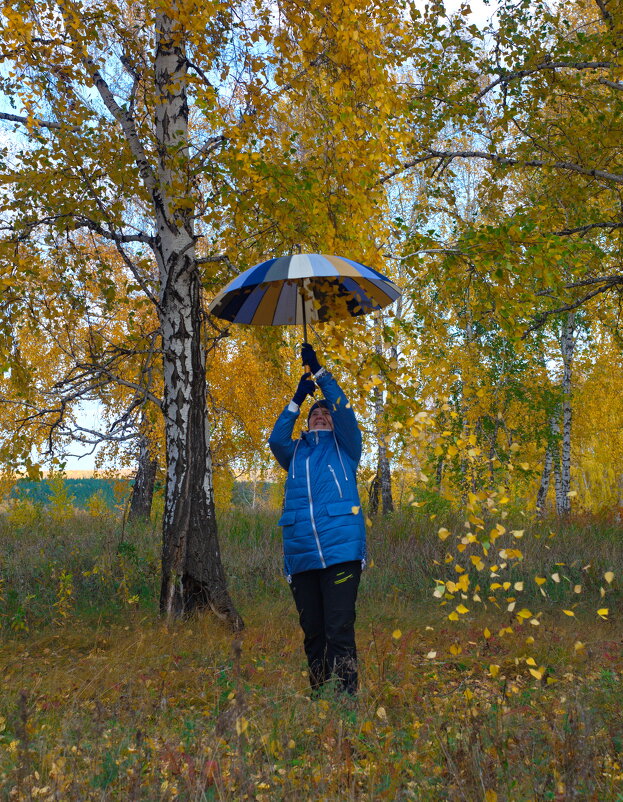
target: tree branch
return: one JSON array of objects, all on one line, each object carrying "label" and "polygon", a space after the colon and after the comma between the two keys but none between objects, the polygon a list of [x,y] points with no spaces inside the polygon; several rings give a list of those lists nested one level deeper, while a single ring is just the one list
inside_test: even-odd
[{"label": "tree branch", "polygon": [[611,223],[607,223],[595,223],[589,224],[575,228],[561,230],[553,233],[557,236],[565,236],[579,233],[584,234],[591,230],[598,229],[603,229],[611,231],[621,228],[623,228],[623,222]]},{"label": "tree branch", "polygon": [[623,91],[623,84],[618,82],[607,80],[609,79],[601,78],[597,82],[614,89],[618,91]]},{"label": "tree branch", "polygon": [[[603,285],[594,289],[579,299],[573,302],[551,310],[547,310],[540,315],[535,321],[522,335],[523,340],[532,332],[540,328],[547,320],[550,316],[564,312],[571,311],[579,307],[594,297],[608,290],[613,286],[619,284],[623,284],[623,276],[615,276]],[[582,286],[582,281],[575,285],[569,285],[569,287],[578,286]],[[536,294],[547,294],[544,292]]]},{"label": "tree branch", "polygon": [[510,72],[506,72],[482,90],[475,96],[475,100],[478,101],[494,88],[500,85],[506,85],[516,79],[525,77],[538,72],[546,70],[567,69],[581,70],[592,69],[605,69],[613,67],[613,63],[608,61],[592,62],[568,62],[561,61],[557,62],[544,62],[533,67],[529,67]]},{"label": "tree branch", "polygon": [[612,15],[607,7],[607,0],[595,0],[596,3],[601,13],[603,19],[612,29],[614,22]]},{"label": "tree branch", "polygon": [[66,129],[75,131],[79,129],[75,128],[67,129],[67,127],[59,123],[54,122],[31,117],[20,116],[4,112],[0,112],[0,120],[20,123],[26,125],[35,125],[39,127],[57,130],[65,128]]},{"label": "tree branch", "polygon": [[76,36],[72,22],[68,17],[67,10],[61,5],[60,7],[67,31],[93,83],[109,112],[121,127],[136,163],[141,177],[145,186],[158,206],[162,206],[162,200],[155,172],[149,161],[137,131],[133,115],[129,107],[127,111],[121,108],[115,99],[113,94],[94,61],[84,49],[83,43]]},{"label": "tree branch", "polygon": [[240,271],[232,264],[227,255],[217,255],[219,256],[214,256],[196,257],[196,264],[198,265],[214,263],[223,262],[231,272],[235,275],[239,275]]},{"label": "tree branch", "polygon": [[102,237],[120,244],[135,243],[142,243],[153,246],[154,242],[154,237],[141,232],[136,234],[119,234],[109,229],[104,228],[100,223],[89,218],[79,216],[75,218],[78,224],[76,227],[85,227]]},{"label": "tree branch", "polygon": [[95,65],[92,59],[88,58],[84,60],[94,84],[106,106],[114,118],[121,126],[146,188],[159,205],[163,204],[154,171],[148,160],[142,143],[138,135],[133,117],[129,110],[125,111],[118,105],[108,85]]},{"label": "tree branch", "polygon": [[567,171],[573,172],[590,177],[603,179],[618,184],[623,184],[623,175],[611,173],[603,170],[587,168],[570,162],[549,162],[538,159],[522,160],[508,156],[500,155],[483,151],[472,150],[456,151],[439,151],[431,149],[426,149],[425,154],[403,165],[380,179],[378,183],[384,183],[399,174],[420,164],[433,159],[447,158],[451,159],[460,158],[474,158],[486,160],[502,166],[511,166],[534,167]]},{"label": "tree branch", "polygon": [[[585,279],[577,282],[569,283],[564,285],[564,289],[572,289],[585,286],[589,286],[600,283],[606,283],[608,287],[618,284],[623,284],[623,275],[619,274],[615,274],[611,276],[605,276],[594,278]],[[552,297],[553,289],[545,289],[534,294],[537,296],[547,296]]]},{"label": "tree branch", "polygon": [[208,88],[216,92],[215,86],[211,82],[204,71],[196,64],[187,57],[185,59],[188,68],[193,69],[199,76]]},{"label": "tree branch", "polygon": [[404,256],[395,256],[389,253],[383,254],[384,257],[400,261],[405,261],[414,256],[421,254],[446,254],[465,255],[465,252],[455,248],[432,248],[430,249],[420,249]]},{"label": "tree branch", "polygon": [[[129,257],[122,246],[122,241],[113,238],[118,252],[128,268],[143,291],[156,308],[160,310],[161,306],[159,301],[148,285],[145,279],[140,273],[134,263]],[[108,217],[107,211],[103,205],[100,198],[87,175],[82,171],[82,176],[88,188],[91,195],[104,217]],[[153,239],[149,238],[146,243],[153,247],[154,243]]]},{"label": "tree branch", "polygon": [[211,154],[219,145],[225,143],[228,139],[223,135],[219,135],[210,138],[195,152],[191,158],[191,162],[200,159]]}]

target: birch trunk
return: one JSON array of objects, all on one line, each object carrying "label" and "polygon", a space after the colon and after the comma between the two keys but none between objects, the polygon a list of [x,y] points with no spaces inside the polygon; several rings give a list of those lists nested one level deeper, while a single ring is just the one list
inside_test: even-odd
[{"label": "birch trunk", "polygon": [[572,414],[571,395],[572,367],[575,344],[575,312],[569,312],[564,322],[561,334],[561,348],[563,363],[562,396],[562,434],[560,468],[556,489],[557,511],[559,516],[563,517],[569,514],[571,506],[569,494],[571,487],[571,446]]},{"label": "birch trunk", "polygon": [[[391,468],[388,453],[384,420],[384,409],[382,389],[375,385],[374,392],[376,435],[378,447],[376,482],[377,486],[376,491],[380,497],[382,514],[386,515],[393,512],[394,508],[391,484]],[[374,349],[378,355],[382,357],[382,347],[378,339]],[[379,319],[377,325],[381,324]],[[378,510],[378,499],[376,505]]]},{"label": "birch trunk", "polygon": [[218,543],[206,401],[205,359],[201,333],[202,318],[200,277],[196,261],[192,209],[176,200],[192,197],[188,166],[188,117],[186,73],[187,65],[183,33],[167,15],[161,12],[156,15],[156,42],[155,65],[156,101],[155,124],[158,145],[157,188],[155,203],[157,230],[156,256],[160,274],[159,316],[162,336],[164,387],[163,409],[165,420],[167,467],[163,532],[162,577],[160,611],[167,617],[177,617],[207,606],[237,629],[242,628],[242,621],[229,597]]},{"label": "birch trunk", "polygon": [[537,492],[536,507],[535,511],[537,519],[542,519],[545,515],[547,495],[548,494],[555,456],[559,448],[558,438],[559,432],[559,426],[556,412],[550,420],[550,431],[551,435],[548,441],[541,480],[539,488]]},{"label": "birch trunk", "polygon": [[149,519],[151,511],[158,461],[150,454],[148,438],[142,434],[139,445],[139,458],[138,467],[134,482],[128,516],[128,522],[134,522]]}]

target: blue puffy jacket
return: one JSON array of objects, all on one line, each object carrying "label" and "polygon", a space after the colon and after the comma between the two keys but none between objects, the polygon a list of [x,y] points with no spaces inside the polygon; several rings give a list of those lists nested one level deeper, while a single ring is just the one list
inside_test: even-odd
[{"label": "blue puffy jacket", "polygon": [[279,521],[283,529],[285,571],[288,576],[304,571],[323,568],[341,562],[366,559],[365,526],[357,488],[356,473],[362,450],[362,437],[353,411],[340,387],[328,371],[324,370],[315,378],[331,408],[334,431],[304,432],[298,441],[292,439],[293,428],[300,411],[286,407],[277,420],[269,439],[269,445],[278,462],[287,472],[283,513]]}]

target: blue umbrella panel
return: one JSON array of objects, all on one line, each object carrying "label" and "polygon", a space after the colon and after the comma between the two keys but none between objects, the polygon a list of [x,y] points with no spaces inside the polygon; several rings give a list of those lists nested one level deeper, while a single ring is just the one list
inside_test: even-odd
[{"label": "blue umbrella panel", "polygon": [[257,325],[291,325],[304,324],[308,321],[322,321],[364,314],[382,308],[397,299],[401,293],[396,285],[377,271],[354,261],[341,257],[316,254],[296,254],[266,261],[242,273],[229,283],[210,304],[209,311],[218,317],[234,323]]}]

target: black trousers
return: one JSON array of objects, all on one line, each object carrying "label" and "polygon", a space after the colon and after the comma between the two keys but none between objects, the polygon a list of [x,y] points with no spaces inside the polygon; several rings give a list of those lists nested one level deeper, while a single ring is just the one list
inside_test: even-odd
[{"label": "black trousers", "polygon": [[315,691],[335,675],[339,689],[354,695],[357,689],[357,659],[354,628],[356,615],[355,606],[361,574],[361,561],[351,561],[330,566],[326,568],[298,573],[292,576],[291,588],[299,615],[300,624],[304,633],[304,647],[308,662],[311,688]]}]

